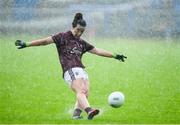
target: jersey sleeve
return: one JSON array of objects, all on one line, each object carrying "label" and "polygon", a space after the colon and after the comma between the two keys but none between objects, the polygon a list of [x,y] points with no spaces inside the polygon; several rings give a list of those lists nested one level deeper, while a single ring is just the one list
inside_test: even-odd
[{"label": "jersey sleeve", "polygon": [[92,50],[94,47],[94,46],[89,43],[85,41],[84,42],[84,52]]},{"label": "jersey sleeve", "polygon": [[53,40],[56,45],[60,45],[62,42],[62,33],[55,33],[57,34],[51,35],[51,36]]}]

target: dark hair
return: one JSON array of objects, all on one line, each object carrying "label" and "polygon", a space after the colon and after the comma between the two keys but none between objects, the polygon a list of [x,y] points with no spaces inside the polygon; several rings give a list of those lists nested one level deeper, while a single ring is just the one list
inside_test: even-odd
[{"label": "dark hair", "polygon": [[73,28],[77,26],[77,24],[82,25],[80,26],[86,27],[86,22],[83,18],[83,17],[82,13],[76,13],[76,14],[72,23],[72,26]]}]

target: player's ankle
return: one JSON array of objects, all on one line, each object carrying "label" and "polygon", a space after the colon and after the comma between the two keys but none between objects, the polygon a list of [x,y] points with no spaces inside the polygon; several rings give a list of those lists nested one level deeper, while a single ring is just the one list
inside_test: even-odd
[{"label": "player's ankle", "polygon": [[87,107],[86,106],[85,111],[87,114],[91,111],[92,111],[92,108],[91,107]]}]

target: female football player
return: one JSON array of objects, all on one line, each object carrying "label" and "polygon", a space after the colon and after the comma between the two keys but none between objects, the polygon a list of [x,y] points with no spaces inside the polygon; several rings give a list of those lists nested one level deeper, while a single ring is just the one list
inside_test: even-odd
[{"label": "female football player", "polygon": [[63,73],[63,77],[72,90],[73,91],[75,92],[76,96],[76,101],[73,115],[73,119],[78,119],[82,118],[81,113],[84,110],[87,114],[87,118],[89,119],[93,119],[93,117],[99,113],[99,110],[91,107],[88,101],[89,85],[88,75],[84,69],[85,67],[82,63],[81,59],[83,54],[87,52],[101,56],[118,59],[119,60],[123,62],[126,57],[124,55],[114,54],[105,50],[97,48],[85,41],[85,40],[81,39],[81,36],[85,30],[86,26],[86,22],[83,18],[83,15],[80,13],[76,13],[76,14],[72,23],[72,28],[70,31],[57,33],[57,34],[50,36],[46,38],[36,40],[26,43],[18,39],[15,43],[16,46],[18,46],[18,49],[22,49],[22,48],[35,46],[46,45],[53,43],[55,43],[59,55],[59,59],[62,67]]}]

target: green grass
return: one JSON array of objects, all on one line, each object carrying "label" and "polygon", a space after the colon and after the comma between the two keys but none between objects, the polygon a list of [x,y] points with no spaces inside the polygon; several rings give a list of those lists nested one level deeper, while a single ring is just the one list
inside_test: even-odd
[{"label": "green grass", "polygon": [[[180,123],[180,51],[180,43],[176,42],[169,43],[161,40],[124,40],[120,39],[112,40],[98,40],[98,43],[92,43],[96,46],[110,51],[124,53],[128,58],[126,62],[122,63],[112,59],[97,56],[88,53],[84,55],[83,60],[90,79],[90,95],[89,100],[92,106],[95,107],[100,108],[101,112],[93,121],[86,120],[86,113],[83,114],[84,118],[85,119],[77,121],[71,119],[71,114],[75,100],[75,95],[64,82],[62,78],[62,73],[55,45],[40,47],[29,48],[18,51],[14,45],[15,38],[7,38],[3,37],[0,41],[0,123],[54,123],[58,124],[62,123],[67,124],[88,124],[107,123],[105,124],[119,123],[123,124],[128,123],[143,123],[147,124],[164,123]],[[122,91],[125,95],[125,103],[121,108],[115,109],[107,105],[107,96],[113,91]],[[26,41],[29,38],[25,38]]]}]

